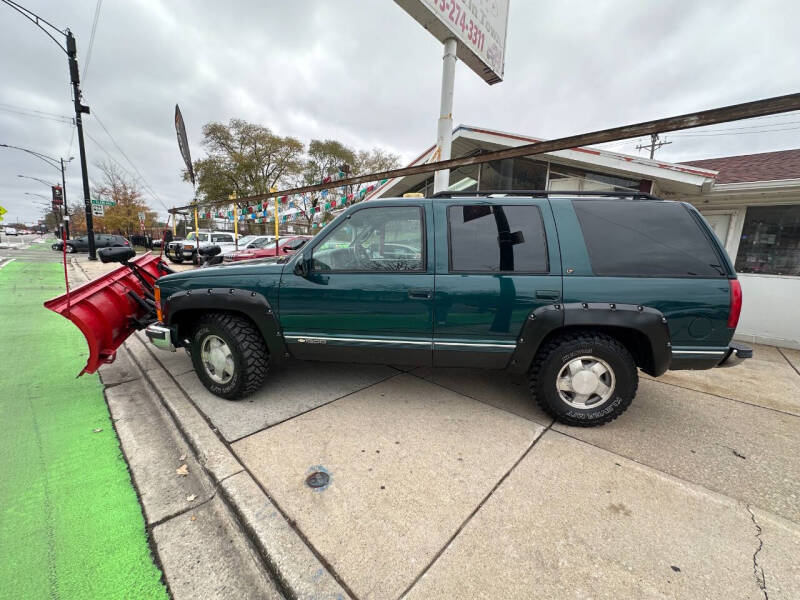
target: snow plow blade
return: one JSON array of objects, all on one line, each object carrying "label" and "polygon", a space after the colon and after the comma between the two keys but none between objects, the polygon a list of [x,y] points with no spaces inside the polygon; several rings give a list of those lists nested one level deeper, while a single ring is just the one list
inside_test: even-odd
[{"label": "snow plow blade", "polygon": [[[86,365],[78,376],[88,373],[95,373],[100,366],[114,361],[118,347],[135,331],[144,327],[155,319],[155,311],[152,299],[152,284],[165,273],[172,271],[161,262],[159,256],[147,253],[129,262],[134,268],[124,265],[108,273],[44,303],[45,307],[69,319],[82,331],[89,348],[89,356]],[[145,286],[136,272],[150,285]]]}]

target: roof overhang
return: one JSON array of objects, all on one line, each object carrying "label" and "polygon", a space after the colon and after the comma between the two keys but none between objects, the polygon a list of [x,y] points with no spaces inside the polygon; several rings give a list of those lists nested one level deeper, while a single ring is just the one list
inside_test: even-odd
[{"label": "roof overhang", "polygon": [[[535,157],[564,165],[637,179],[649,179],[656,182],[660,190],[684,194],[701,194],[710,190],[717,172],[712,170],[631,156],[591,147],[581,147],[572,149],[546,153]],[[535,143],[544,140],[536,138],[470,126],[460,125],[453,131],[452,157],[461,157],[480,149],[489,151]],[[422,174],[390,180],[375,190],[367,199],[390,195],[398,196],[427,179],[431,174]],[[416,158],[409,166],[424,164],[431,161],[435,152],[435,146],[431,146]]]}]

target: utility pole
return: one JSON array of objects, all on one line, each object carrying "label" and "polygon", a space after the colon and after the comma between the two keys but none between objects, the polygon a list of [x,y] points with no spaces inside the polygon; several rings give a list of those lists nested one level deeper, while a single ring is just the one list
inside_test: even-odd
[{"label": "utility pole", "polygon": [[665,145],[673,143],[669,141],[659,141],[659,133],[654,133],[650,135],[651,139],[651,143],[643,145],[637,145],[636,150],[649,149],[649,157],[651,160],[654,158],[654,154],[656,150]]},{"label": "utility pole", "polygon": [[64,159],[60,157],[60,163],[62,179],[62,189],[63,211],[63,218],[65,229],[66,238],[70,240],[69,227],[69,212],[68,208],[66,191],[65,178],[65,170]]},{"label": "utility pole", "polygon": [[71,31],[67,29],[66,34],[67,51],[71,82],[73,87],[73,97],[81,167],[83,184],[85,214],[86,218],[88,242],[88,254],[89,260],[97,260],[93,224],[93,219],[88,176],[82,121],[82,114],[89,114],[89,107],[81,103],[82,94],[80,88],[80,83],[78,65],[76,57],[77,53],[75,39]]}]

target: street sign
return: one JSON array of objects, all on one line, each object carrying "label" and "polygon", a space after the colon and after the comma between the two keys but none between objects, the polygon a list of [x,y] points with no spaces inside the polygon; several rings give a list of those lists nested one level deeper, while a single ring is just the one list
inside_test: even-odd
[{"label": "street sign", "polygon": [[398,5],[443,43],[449,38],[455,38],[458,42],[456,56],[486,81],[489,85],[502,81],[504,74],[504,65],[509,6],[509,0],[394,0]]},{"label": "street sign", "polygon": [[100,204],[94,204],[93,202],[92,207],[92,215],[94,216],[103,217],[104,215],[104,205]]},{"label": "street sign", "polygon": [[138,214],[138,218],[141,223],[144,223],[146,218],[146,213],[144,212],[139,212]]},{"label": "street sign", "polygon": [[94,206],[115,206],[116,204],[115,202],[108,200],[107,200],[92,198],[90,203]]}]

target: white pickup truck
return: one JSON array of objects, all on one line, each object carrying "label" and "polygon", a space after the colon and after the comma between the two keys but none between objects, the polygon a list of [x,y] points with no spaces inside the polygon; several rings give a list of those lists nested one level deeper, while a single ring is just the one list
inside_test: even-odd
[{"label": "white pickup truck", "polygon": [[201,248],[212,245],[217,245],[224,251],[235,246],[235,237],[233,232],[223,231],[201,231],[197,232],[191,231],[184,240],[170,242],[165,249],[165,254],[170,261],[176,264],[180,264],[186,261],[190,261],[194,264],[199,264],[198,248]]}]

